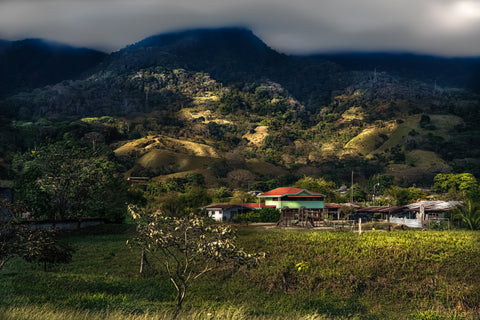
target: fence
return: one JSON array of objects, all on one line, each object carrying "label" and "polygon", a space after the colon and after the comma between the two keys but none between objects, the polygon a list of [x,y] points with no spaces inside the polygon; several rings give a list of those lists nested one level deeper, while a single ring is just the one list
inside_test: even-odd
[{"label": "fence", "polygon": [[334,231],[356,231],[357,228],[358,230],[358,222],[354,220],[333,220],[335,221],[331,221],[330,224],[333,228]]},{"label": "fence", "polygon": [[41,229],[50,229],[54,228],[62,230],[74,230],[100,225],[105,223],[105,219],[91,218],[87,218],[80,220],[74,220],[52,221],[24,221],[20,223],[28,226],[32,229],[36,230]]},{"label": "fence", "polygon": [[422,228],[422,221],[419,219],[408,219],[404,217],[403,218],[391,217],[389,219],[390,224],[391,223],[401,224],[411,228]]}]

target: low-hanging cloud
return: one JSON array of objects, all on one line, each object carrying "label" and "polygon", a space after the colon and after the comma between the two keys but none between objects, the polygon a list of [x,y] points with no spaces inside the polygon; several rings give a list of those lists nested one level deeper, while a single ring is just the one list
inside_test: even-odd
[{"label": "low-hanging cloud", "polygon": [[59,0],[0,0],[0,38],[15,39],[30,37],[39,37],[80,46],[92,47],[108,51],[113,51],[157,33],[198,27],[243,26],[250,28],[270,46],[285,53],[307,53],[331,51],[407,51],[452,56],[480,56],[480,37],[476,31],[480,29],[480,3],[470,0],[391,0],[387,1],[369,0],[279,0]]}]

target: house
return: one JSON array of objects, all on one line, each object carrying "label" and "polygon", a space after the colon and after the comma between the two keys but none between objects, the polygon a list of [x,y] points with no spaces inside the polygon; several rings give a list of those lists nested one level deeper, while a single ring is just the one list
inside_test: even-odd
[{"label": "house", "polygon": [[324,215],[326,219],[330,218],[333,219],[340,220],[340,208],[343,207],[339,204],[335,203],[325,203],[324,206]]},{"label": "house", "polygon": [[265,199],[265,205],[274,207],[281,211],[281,215],[280,219],[277,223],[277,226],[286,226],[297,225],[307,227],[315,226],[323,220],[324,201],[325,197],[323,194],[293,187],[280,187],[264,193],[257,195],[257,197]]},{"label": "house", "polygon": [[290,209],[298,209],[302,208],[315,210],[318,211],[323,211],[325,195],[315,192],[310,191],[303,189],[292,187],[280,187],[264,193],[257,195],[257,197],[265,199],[265,206],[274,206],[278,209],[282,209],[287,206]]},{"label": "house", "polygon": [[379,220],[388,219],[390,216],[399,214],[404,211],[404,207],[400,206],[371,206],[369,207],[358,208],[355,215],[353,217],[354,220],[358,220],[358,218],[362,218],[362,221],[369,221],[373,219],[381,219]]},{"label": "house", "polygon": [[449,225],[449,213],[463,204],[461,201],[447,201],[449,202],[435,200],[431,201],[426,200],[410,204],[402,207],[402,211],[392,214],[389,219],[389,222],[394,223],[403,224],[413,228],[421,228],[433,221],[434,221],[438,224],[442,221],[446,221]]},{"label": "house", "polygon": [[253,209],[250,207],[238,204],[217,204],[215,205],[210,205],[205,208],[207,216],[217,221],[228,221],[232,220],[235,215],[243,213]]}]

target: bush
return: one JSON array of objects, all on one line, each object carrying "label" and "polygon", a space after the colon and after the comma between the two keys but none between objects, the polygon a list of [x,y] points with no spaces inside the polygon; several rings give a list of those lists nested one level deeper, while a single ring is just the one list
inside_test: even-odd
[{"label": "bush", "polygon": [[280,211],[275,208],[263,208],[259,210],[258,211],[258,212],[260,216],[260,222],[276,222],[280,220]]},{"label": "bush", "polygon": [[280,212],[275,208],[263,208],[258,210],[254,210],[244,213],[234,216],[234,222],[277,222],[280,218]]}]

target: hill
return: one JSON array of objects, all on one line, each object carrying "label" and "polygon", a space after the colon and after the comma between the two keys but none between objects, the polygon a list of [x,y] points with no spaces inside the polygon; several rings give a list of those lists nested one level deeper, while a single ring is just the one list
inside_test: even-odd
[{"label": "hill", "polygon": [[[212,184],[229,184],[234,187],[274,180],[280,185],[306,174],[321,175],[339,183],[349,180],[352,169],[356,172],[360,181],[378,173],[393,175],[401,185],[429,185],[437,172],[468,171],[478,174],[480,135],[475,126],[480,117],[478,110],[479,96],[466,85],[453,79],[450,87],[441,87],[428,80],[433,71],[446,77],[452,72],[449,68],[426,67],[424,72],[428,77],[418,74],[422,62],[431,58],[411,56],[397,60],[392,55],[385,58],[392,66],[391,72],[380,68],[376,72],[370,68],[377,58],[372,54],[364,65],[357,57],[312,56],[308,57],[286,56],[271,49],[250,31],[242,28],[192,30],[153,36],[109,55],[79,80],[62,82],[13,95],[0,101],[4,134],[0,146],[5,158],[9,152],[29,149],[44,142],[69,137],[77,141],[88,141],[86,135],[93,131],[101,135],[101,141],[114,149],[126,175],[140,174],[161,179],[163,175],[194,171],[207,175]],[[231,178],[238,175],[240,169],[251,173],[241,181]],[[449,61],[440,59],[439,66],[444,66]],[[470,76],[460,72],[458,79]],[[270,169],[256,171],[256,166]]]}]

